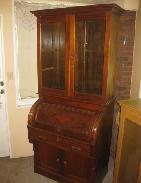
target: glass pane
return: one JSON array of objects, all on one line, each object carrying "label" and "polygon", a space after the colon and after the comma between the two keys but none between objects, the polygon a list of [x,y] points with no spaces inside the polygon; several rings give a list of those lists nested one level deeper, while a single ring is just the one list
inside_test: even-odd
[{"label": "glass pane", "polygon": [[50,23],[46,23],[41,25],[41,54],[42,74],[42,86],[45,87],[51,88],[64,89],[65,85],[65,23],[59,22],[52,22]]},{"label": "glass pane", "polygon": [[103,19],[96,19],[98,20],[86,21],[77,21],[76,24],[76,56],[75,77],[75,91],[85,93],[93,93],[97,95],[101,95],[102,93],[103,72],[104,56],[104,52],[105,32],[105,20]]}]

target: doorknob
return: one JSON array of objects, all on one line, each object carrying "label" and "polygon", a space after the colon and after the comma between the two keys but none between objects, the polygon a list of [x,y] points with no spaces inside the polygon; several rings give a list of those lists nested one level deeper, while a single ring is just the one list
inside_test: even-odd
[{"label": "doorknob", "polygon": [[4,86],[4,82],[2,81],[0,81],[0,86]]},{"label": "doorknob", "polygon": [[3,90],[4,89],[0,90],[0,94],[4,94],[6,92]]}]

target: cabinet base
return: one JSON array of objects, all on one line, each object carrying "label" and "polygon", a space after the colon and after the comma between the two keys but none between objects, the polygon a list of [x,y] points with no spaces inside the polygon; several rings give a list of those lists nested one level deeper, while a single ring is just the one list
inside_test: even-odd
[{"label": "cabinet base", "polygon": [[51,170],[46,169],[39,166],[34,166],[34,172],[42,175],[47,177],[48,178],[55,180],[53,181],[58,181],[60,183],[89,183],[87,180],[85,181],[81,179],[82,180],[73,180],[75,179],[71,180],[68,178],[64,177],[64,176],[59,174],[59,173],[51,171]]},{"label": "cabinet base", "polygon": [[91,176],[90,178],[89,176],[89,180],[85,180],[85,181],[81,179],[82,180],[70,180],[70,179],[63,176],[56,172],[54,172],[52,171],[39,166],[36,166],[35,164],[34,168],[34,172],[42,175],[47,177],[48,178],[55,180],[53,181],[58,181],[60,183],[102,183],[103,180],[108,170],[108,168],[105,168],[100,174],[96,176],[96,175],[95,171],[92,171]]}]

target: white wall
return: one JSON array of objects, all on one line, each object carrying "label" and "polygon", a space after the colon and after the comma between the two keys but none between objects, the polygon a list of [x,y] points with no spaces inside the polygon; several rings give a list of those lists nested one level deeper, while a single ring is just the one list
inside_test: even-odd
[{"label": "white wall", "polygon": [[[7,81],[8,101],[8,106],[9,124],[11,151],[12,152],[11,157],[18,157],[32,155],[33,153],[31,144],[29,144],[27,136],[27,117],[29,110],[29,108],[21,109],[17,109],[16,106],[16,98],[15,83],[14,78],[8,78],[7,76]],[[13,73],[14,71],[14,63],[13,44],[13,28],[12,21],[13,23],[12,15],[13,17],[12,6],[12,0],[0,0],[0,14],[2,14],[4,19],[4,43],[6,71],[8,77],[9,73]]]},{"label": "white wall", "polygon": [[[122,8],[130,10],[137,10],[138,8],[138,4],[139,0],[22,0],[23,1],[33,2],[40,3],[49,3],[54,4],[63,3],[61,4],[65,3],[69,5],[74,5],[72,4],[78,5],[89,4],[93,4],[108,3],[115,3],[122,7]],[[17,0],[20,1],[21,1],[21,0]]]},{"label": "white wall", "polygon": [[125,0],[124,4],[124,8],[128,10],[137,10],[138,8],[139,0]]}]

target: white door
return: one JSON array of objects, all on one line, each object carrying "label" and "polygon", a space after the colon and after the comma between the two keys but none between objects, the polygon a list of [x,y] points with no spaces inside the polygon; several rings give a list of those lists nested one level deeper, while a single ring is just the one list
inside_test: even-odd
[{"label": "white door", "polygon": [[9,146],[8,129],[8,121],[7,114],[6,97],[6,93],[5,78],[4,57],[3,40],[3,18],[0,14],[0,157],[9,156]]}]

